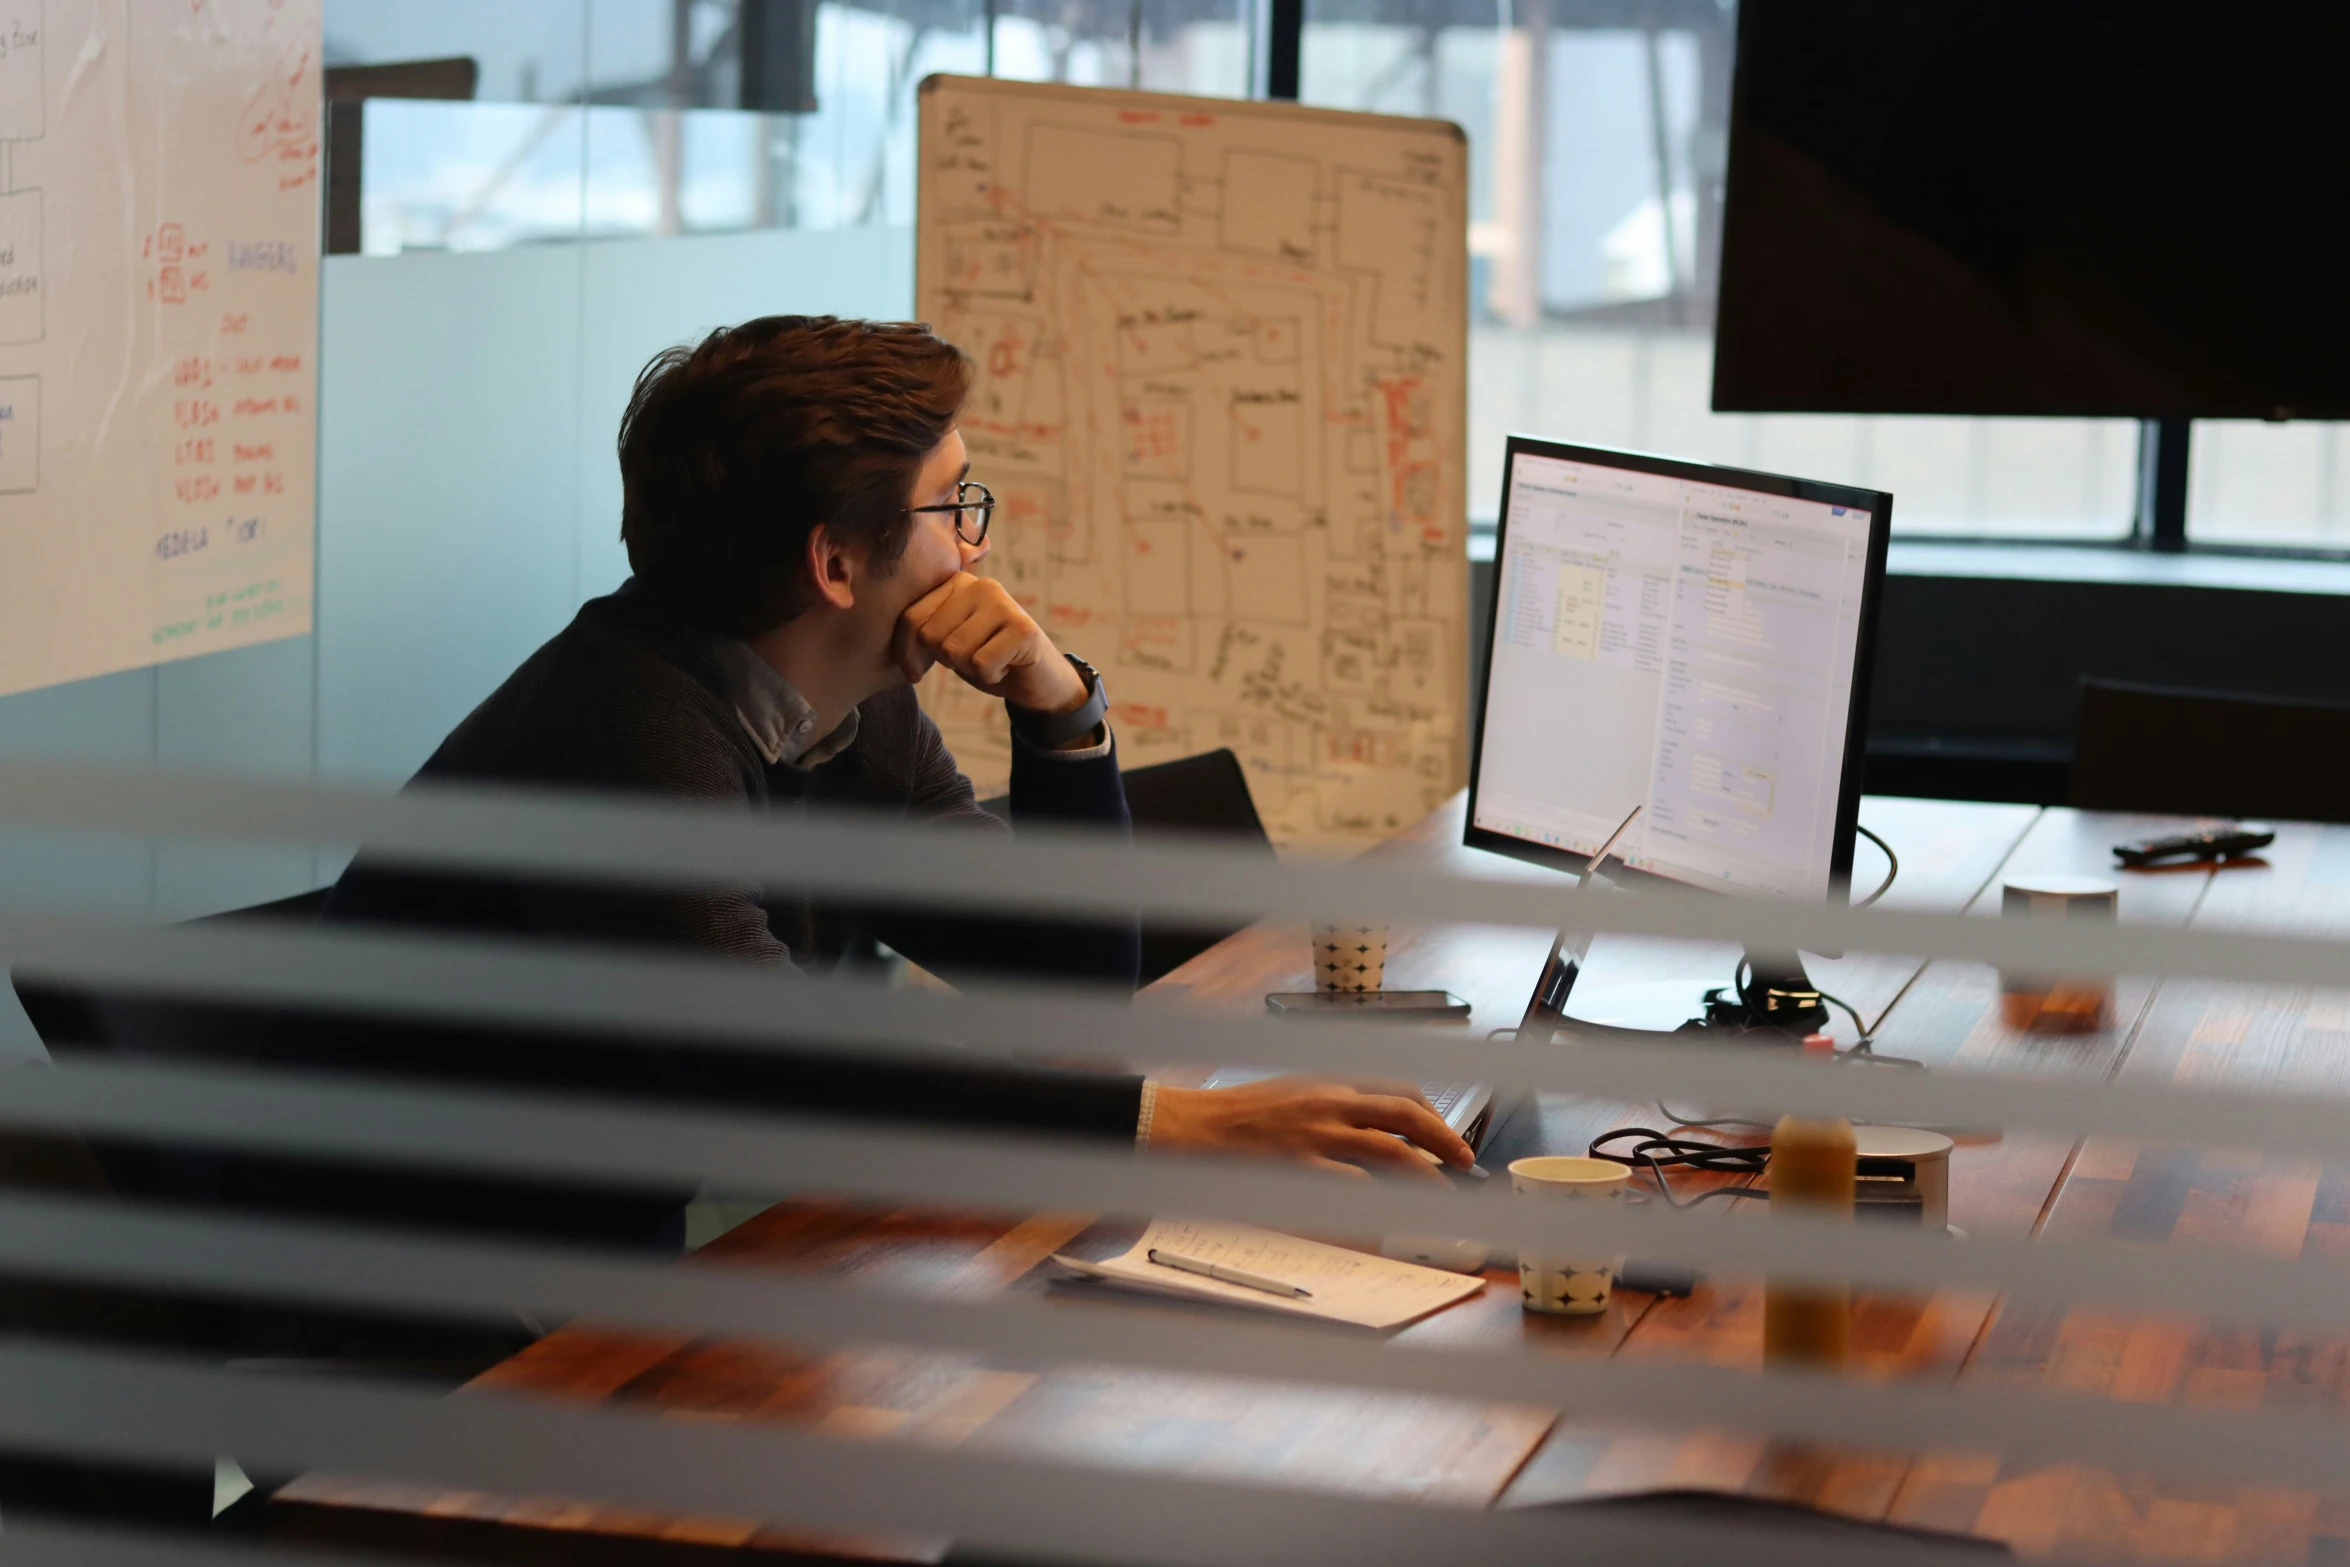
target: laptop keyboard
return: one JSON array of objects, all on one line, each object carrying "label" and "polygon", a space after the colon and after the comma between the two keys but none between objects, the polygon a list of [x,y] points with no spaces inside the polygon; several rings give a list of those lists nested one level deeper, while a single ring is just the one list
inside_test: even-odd
[{"label": "laptop keyboard", "polygon": [[1420,1090],[1432,1108],[1440,1118],[1448,1116],[1472,1085],[1460,1082],[1421,1083]]}]

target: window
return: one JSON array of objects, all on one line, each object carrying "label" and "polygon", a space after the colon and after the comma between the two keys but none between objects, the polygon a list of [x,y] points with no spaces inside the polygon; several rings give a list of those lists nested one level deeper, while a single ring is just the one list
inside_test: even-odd
[{"label": "window", "polygon": [[[1132,6],[1063,6],[1056,0],[864,0],[503,0],[491,7],[460,0],[328,0],[326,35],[329,66],[382,65],[463,55],[480,68],[472,101],[403,99],[395,88],[365,104],[359,246],[366,253],[496,249],[555,240],[911,223],[916,85],[939,71],[1239,96],[1251,77],[1251,34],[1242,0],[1140,0]],[[760,57],[772,63],[746,85],[745,36],[782,40]],[[760,103],[812,102],[800,112],[763,112]]]},{"label": "window", "polygon": [[[1512,430],[1891,489],[1898,534],[2110,541],[2127,536],[2135,508],[2138,431],[2133,421],[1717,415],[1710,411],[1711,337],[1735,14],[1722,0],[1306,0],[1301,97],[1331,107],[1449,117],[1469,130],[1471,158],[1470,518],[1489,524],[1498,505],[1501,438]],[[1258,71],[1265,0],[499,0],[327,0],[329,65],[380,65],[462,56],[479,66],[469,102],[384,95],[337,111],[336,134],[364,131],[352,247],[370,252],[489,250],[590,238],[901,226],[912,221],[915,85],[939,70],[1240,96]],[[2198,541],[2350,548],[2350,480],[2336,427],[2200,423],[2194,434],[2190,519]],[[745,28],[787,38],[769,78],[813,107],[766,113],[744,83]]]},{"label": "window", "polygon": [[2190,538],[2200,543],[2247,544],[2350,550],[2350,443],[2339,423],[2264,424],[2259,422],[2207,420],[2193,425],[2189,474],[2188,524]]},{"label": "window", "polygon": [[1712,316],[1735,13],[1708,0],[1677,0],[1647,8],[1653,26],[1626,25],[1641,9],[1588,0],[1308,0],[1301,96],[1324,106],[1451,117],[1469,130],[1472,160],[1471,518],[1490,522],[1499,503],[1501,438],[1511,431],[1723,462],[1894,491],[1897,533],[2119,539],[2134,512],[2137,428],[2132,421],[1941,419],[1717,415],[1710,410]]}]

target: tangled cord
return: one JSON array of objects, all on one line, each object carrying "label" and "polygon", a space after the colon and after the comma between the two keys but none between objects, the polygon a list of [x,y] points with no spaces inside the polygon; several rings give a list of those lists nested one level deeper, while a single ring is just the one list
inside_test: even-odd
[{"label": "tangled cord", "polygon": [[[1879,1055],[1874,1049],[1873,1030],[1850,1003],[1823,990],[1818,992],[1821,1002],[1842,1011],[1853,1022],[1856,1043],[1832,1057],[1836,1064],[1878,1065],[1924,1071],[1925,1063],[1909,1058]],[[1644,1144],[1630,1157],[1600,1153],[1600,1144],[1639,1134],[1652,1139],[1655,1147],[1675,1147],[1677,1156],[1665,1162],[1690,1164],[1698,1168],[1729,1168],[1697,1164],[1678,1155],[1687,1150],[1734,1155],[1754,1152],[1672,1138],[1645,1128],[1628,1128],[1606,1134],[1591,1145],[1591,1155],[1641,1167],[1641,1157],[1652,1145]],[[1899,859],[1890,842],[1856,821],[1854,830],[1877,846],[1887,859],[1887,870],[1880,884],[1851,908],[1865,908],[1879,902],[1899,877]],[[1695,1118],[1682,1116],[1660,1100],[1656,1108],[1680,1129],[1771,1129],[1768,1124],[1735,1118]],[[1667,1201],[1680,1208],[1717,1196],[1765,1196],[1732,1188],[1704,1193],[1684,1204],[1674,1199],[1665,1185],[1661,1164],[1648,1152],[1645,1162]],[[1734,988],[1744,1000],[1751,978],[1751,964],[1742,958],[1734,978]],[[1484,1037],[1491,1042],[1515,1038],[1521,1032],[1516,1026],[1491,1029]]]},{"label": "tangled cord", "polygon": [[[1702,1192],[1685,1200],[1675,1197],[1666,1176],[1666,1166],[1723,1174],[1760,1174],[1768,1168],[1770,1148],[1731,1146],[1663,1133],[1647,1127],[1627,1127],[1608,1132],[1593,1140],[1587,1149],[1590,1156],[1646,1170],[1669,1207],[1686,1210],[1709,1200],[1767,1199],[1767,1192],[1745,1187],[1719,1187]],[[1606,1152],[1607,1145],[1629,1138],[1642,1139],[1627,1153]]]},{"label": "tangled cord", "polygon": [[[1878,1054],[1874,1049],[1873,1032],[1850,1004],[1823,991],[1819,993],[1823,1002],[1834,1005],[1851,1018],[1858,1035],[1855,1043],[1829,1058],[1834,1066],[1877,1066],[1920,1071],[1926,1070],[1926,1064],[1916,1059]],[[1769,1131],[1770,1124],[1733,1117],[1685,1116],[1660,1100],[1655,1104],[1661,1115],[1683,1130],[1735,1129]],[[1741,963],[1741,978],[1746,966]]]}]

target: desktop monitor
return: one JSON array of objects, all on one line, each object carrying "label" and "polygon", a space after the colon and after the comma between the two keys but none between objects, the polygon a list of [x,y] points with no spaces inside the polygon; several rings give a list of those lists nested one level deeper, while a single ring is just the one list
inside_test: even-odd
[{"label": "desktop monitor", "polygon": [[1514,436],[1507,442],[1482,704],[1473,750],[1466,843],[1526,860],[1578,870],[1637,805],[1642,811],[1618,851],[1632,875],[1753,896],[1817,902],[1847,895],[1859,805],[1863,731],[1892,500],[1883,492]]}]

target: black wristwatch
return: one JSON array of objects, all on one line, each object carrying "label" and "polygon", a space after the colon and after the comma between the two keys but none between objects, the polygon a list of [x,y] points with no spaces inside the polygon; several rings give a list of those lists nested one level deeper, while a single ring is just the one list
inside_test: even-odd
[{"label": "black wristwatch", "polygon": [[1108,706],[1106,688],[1097,671],[1088,663],[1073,655],[1063,654],[1086,682],[1090,695],[1079,708],[1066,713],[1046,713],[1007,703],[1007,712],[1013,730],[1031,745],[1044,749],[1057,748],[1091,732],[1104,722]]}]

